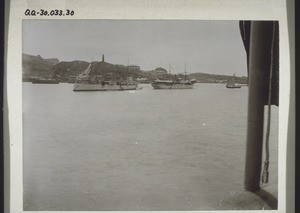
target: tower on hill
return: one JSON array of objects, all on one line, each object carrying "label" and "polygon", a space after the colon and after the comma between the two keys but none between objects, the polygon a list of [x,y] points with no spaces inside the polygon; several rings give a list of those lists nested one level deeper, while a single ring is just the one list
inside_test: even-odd
[{"label": "tower on hill", "polygon": [[104,53],[102,56],[102,62],[104,62]]}]

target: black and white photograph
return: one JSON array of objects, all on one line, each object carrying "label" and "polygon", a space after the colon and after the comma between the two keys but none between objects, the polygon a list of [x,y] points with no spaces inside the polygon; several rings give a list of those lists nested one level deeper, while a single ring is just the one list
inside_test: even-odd
[{"label": "black and white photograph", "polygon": [[126,4],[118,0],[82,1],[40,1],[30,0],[23,2],[12,0],[10,4],[6,79],[7,123],[5,149],[8,154],[5,159],[9,175],[5,179],[7,202],[6,212],[75,212],[136,211],[253,212],[291,212],[294,200],[287,197],[293,192],[292,174],[293,144],[293,70],[290,57],[289,32],[285,0],[276,0],[267,6],[262,3],[231,0],[225,3],[215,0],[211,2],[189,0],[185,2],[125,0]]},{"label": "black and white photograph", "polygon": [[[90,211],[105,210],[124,211],[139,210],[195,210],[276,209],[278,169],[278,41],[278,21],[236,21],[154,20],[23,20],[23,50],[22,54],[23,82],[23,156],[24,210],[73,210]],[[260,186],[271,199],[267,201],[244,192],[244,180],[254,191]],[[250,37],[256,37],[256,43],[250,41]]]}]

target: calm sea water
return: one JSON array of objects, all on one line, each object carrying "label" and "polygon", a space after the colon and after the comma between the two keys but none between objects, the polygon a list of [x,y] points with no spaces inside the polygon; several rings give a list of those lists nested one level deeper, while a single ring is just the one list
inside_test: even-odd
[{"label": "calm sea water", "polygon": [[[23,156],[24,210],[76,210],[80,211],[97,210],[202,210],[223,209],[220,200],[233,193],[243,191],[247,114],[247,101],[248,87],[234,90],[226,89],[224,84],[196,84],[193,90],[153,90],[150,85],[143,85],[143,90],[111,92],[72,92],[72,84],[44,85],[23,83]],[[271,141],[270,184],[277,184],[277,152],[278,108],[272,107]]]}]

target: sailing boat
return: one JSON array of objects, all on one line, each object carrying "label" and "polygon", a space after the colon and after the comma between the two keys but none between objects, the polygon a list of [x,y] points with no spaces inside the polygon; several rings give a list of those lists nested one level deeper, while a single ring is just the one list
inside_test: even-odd
[{"label": "sailing boat", "polygon": [[241,88],[241,85],[237,85],[235,82],[235,74],[234,74],[231,79],[229,79],[226,85],[226,88],[232,89],[237,88]]},{"label": "sailing boat", "polygon": [[[156,80],[150,85],[155,89],[193,89],[194,83],[188,79],[188,77],[186,73],[186,69],[185,68],[185,73],[184,80],[178,78],[176,74],[171,80]],[[171,75],[171,71],[170,67],[171,67],[169,63],[169,75]]]}]

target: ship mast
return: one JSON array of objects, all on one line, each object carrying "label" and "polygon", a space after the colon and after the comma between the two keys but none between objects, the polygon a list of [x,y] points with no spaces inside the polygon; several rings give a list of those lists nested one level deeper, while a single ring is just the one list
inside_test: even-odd
[{"label": "ship mast", "polygon": [[184,77],[185,75],[185,82],[187,79],[186,68],[186,64],[184,64],[184,69],[185,73]]},{"label": "ship mast", "polygon": [[93,54],[92,56],[91,65],[89,73],[89,78],[91,82],[92,80],[92,76],[93,72],[92,74],[93,68],[92,70],[93,66],[92,64],[93,60]]},{"label": "ship mast", "polygon": [[171,74],[171,65],[169,61],[169,75],[171,80],[173,80]]},{"label": "ship mast", "polygon": [[126,79],[127,80],[129,76],[129,59],[127,59],[127,66]]}]

